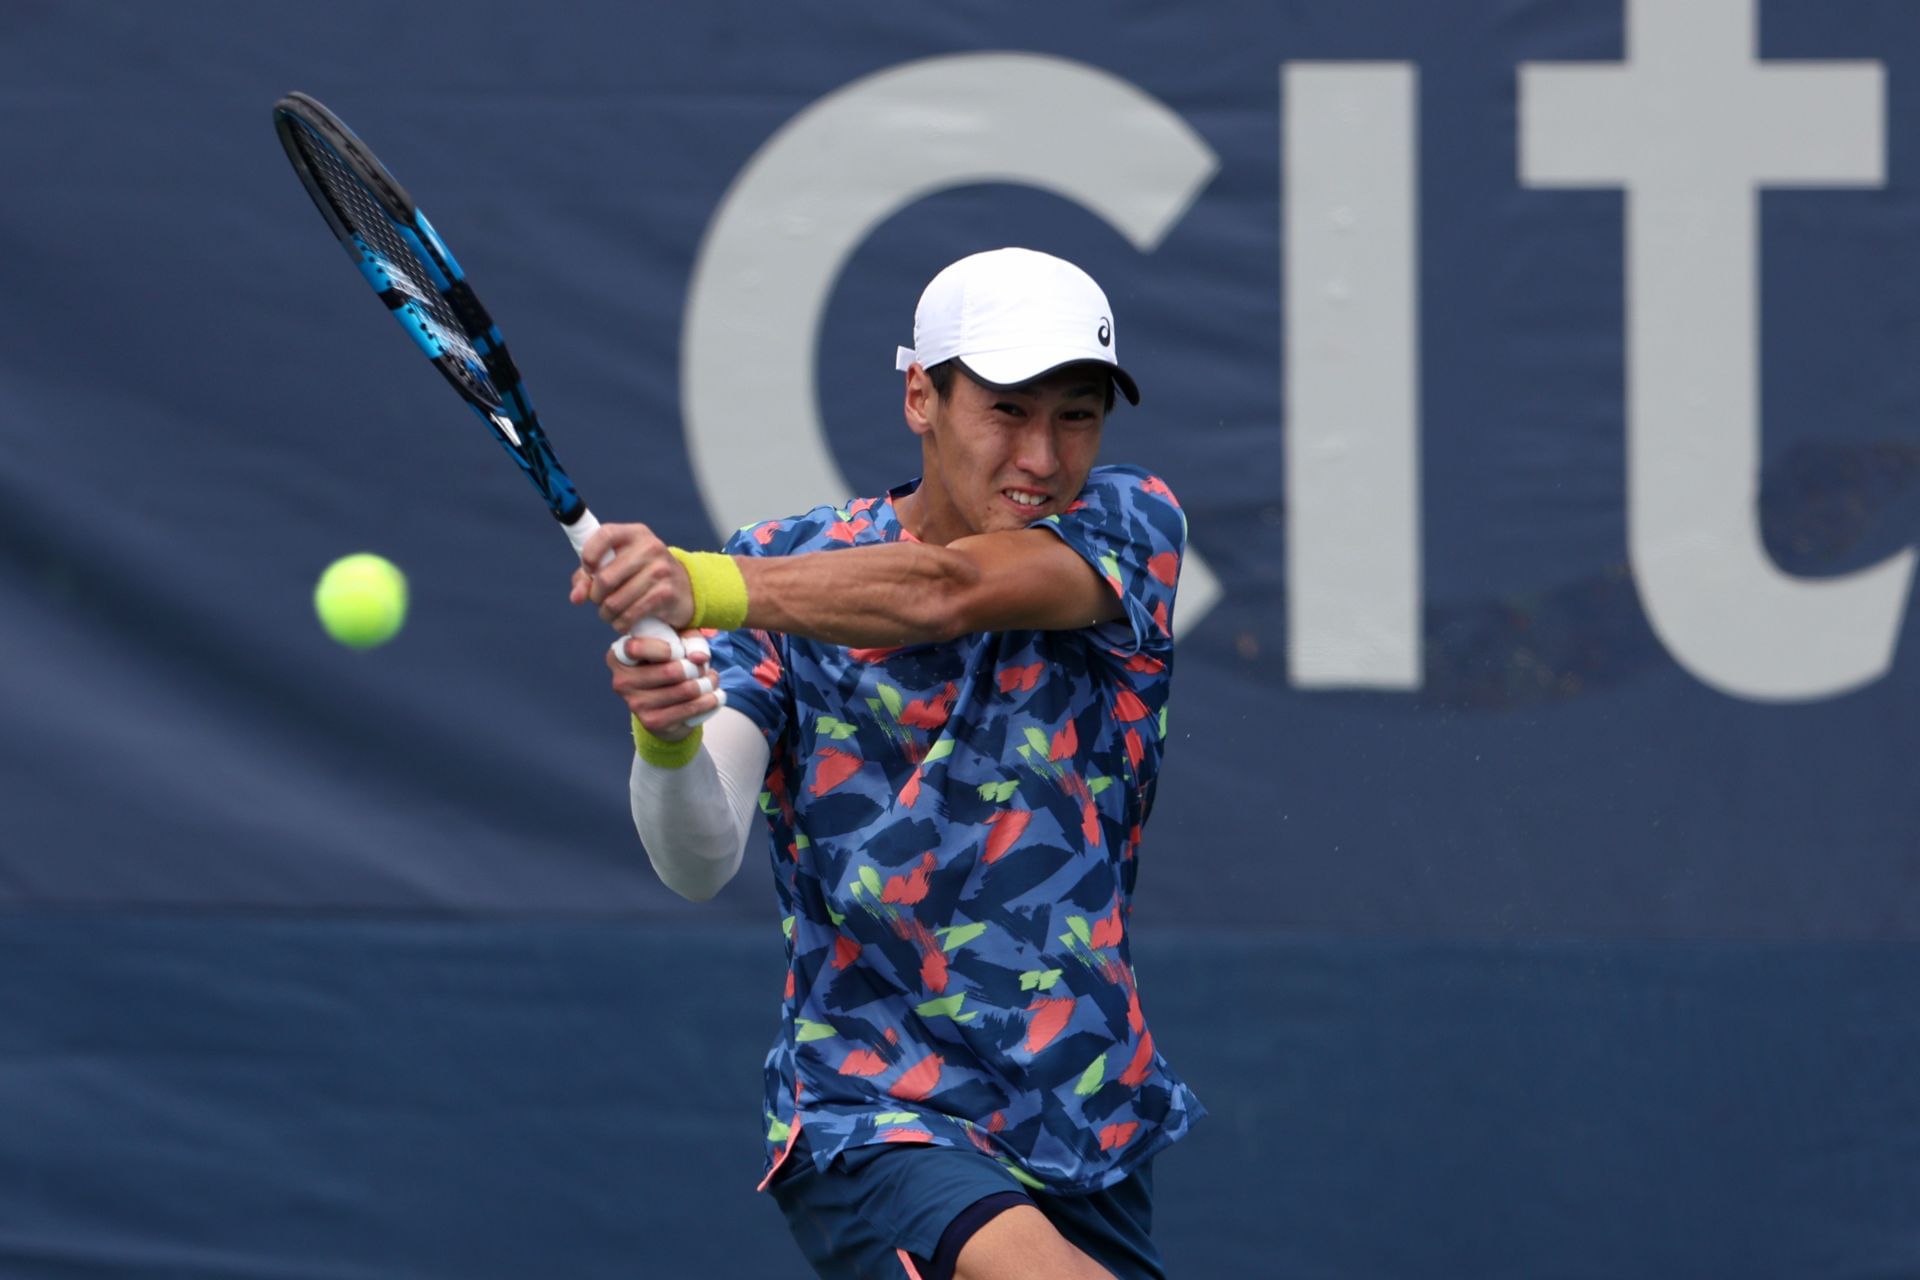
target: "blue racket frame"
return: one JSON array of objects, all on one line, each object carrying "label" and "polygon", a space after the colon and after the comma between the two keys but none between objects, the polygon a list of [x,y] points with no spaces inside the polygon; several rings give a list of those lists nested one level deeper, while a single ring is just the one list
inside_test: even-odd
[{"label": "blue racket frame", "polygon": [[458,262],[425,215],[374,154],[340,118],[308,94],[294,92],[275,103],[274,120],[280,142],[313,201],[363,277],[420,350],[481,419],[537,489],[554,517],[571,529],[586,512],[585,503],[551,448],[499,329],[473,291]]}]

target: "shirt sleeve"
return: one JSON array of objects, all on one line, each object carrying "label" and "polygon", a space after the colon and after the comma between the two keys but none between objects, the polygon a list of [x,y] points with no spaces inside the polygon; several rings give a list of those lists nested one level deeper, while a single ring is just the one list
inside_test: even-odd
[{"label": "shirt sleeve", "polygon": [[[727,705],[740,711],[760,728],[770,743],[778,740],[786,727],[792,702],[787,683],[787,637],[752,628],[710,633],[711,666],[727,699]],[[777,554],[782,522],[767,522],[746,527],[729,538],[722,550],[728,555],[751,556]]]},{"label": "shirt sleeve", "polygon": [[1035,524],[1051,530],[1088,562],[1122,601],[1124,618],[1089,629],[1092,643],[1120,660],[1142,655],[1164,660],[1172,649],[1172,616],[1186,537],[1186,519],[1170,488],[1156,476],[1136,467],[1110,466],[1094,469],[1077,500],[1067,511]]}]

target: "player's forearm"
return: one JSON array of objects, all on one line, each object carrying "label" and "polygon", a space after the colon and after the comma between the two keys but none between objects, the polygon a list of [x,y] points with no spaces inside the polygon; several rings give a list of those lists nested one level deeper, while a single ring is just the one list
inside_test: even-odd
[{"label": "player's forearm", "polygon": [[695,902],[711,899],[731,878],[741,864],[743,849],[726,808],[710,761],[704,753],[679,770],[661,769],[635,757],[630,778],[631,810],[636,830],[659,879],[677,894]]},{"label": "player's forearm", "polygon": [[943,548],[913,542],[789,556],[734,558],[747,584],[747,627],[786,633],[853,648],[876,648],[945,641],[970,630],[969,602],[981,576],[978,566],[966,557]]},{"label": "player's forearm", "polygon": [[636,754],[630,776],[630,806],[636,831],[660,880],[676,893],[695,902],[710,899],[730,880],[740,867],[770,753],[757,727],[736,711],[723,710],[705,728],[701,749],[689,763],[674,769],[650,764]]}]

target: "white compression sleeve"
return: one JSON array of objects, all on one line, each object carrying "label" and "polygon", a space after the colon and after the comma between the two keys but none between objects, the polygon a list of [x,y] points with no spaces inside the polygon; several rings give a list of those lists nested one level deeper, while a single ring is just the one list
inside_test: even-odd
[{"label": "white compression sleeve", "polygon": [[710,900],[740,867],[771,755],[759,727],[741,712],[724,707],[704,726],[700,752],[684,767],[672,769],[651,765],[635,755],[630,776],[630,802],[635,828],[658,876],[671,890],[692,901]]}]

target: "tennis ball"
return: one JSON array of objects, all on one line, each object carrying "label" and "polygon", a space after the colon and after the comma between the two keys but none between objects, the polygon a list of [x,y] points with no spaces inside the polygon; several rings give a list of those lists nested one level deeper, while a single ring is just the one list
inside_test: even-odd
[{"label": "tennis ball", "polygon": [[337,642],[355,649],[368,649],[387,642],[399,631],[407,612],[408,593],[405,575],[387,559],[373,553],[358,553],[335,560],[321,575],[314,592],[314,607],[325,630]]}]

